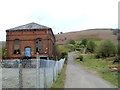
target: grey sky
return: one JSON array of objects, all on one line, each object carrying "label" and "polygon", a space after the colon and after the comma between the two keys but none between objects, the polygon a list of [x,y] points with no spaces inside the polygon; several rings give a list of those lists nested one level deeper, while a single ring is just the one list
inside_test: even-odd
[{"label": "grey sky", "polygon": [[31,22],[35,22],[39,24],[47,26],[52,28],[54,33],[63,32],[77,31],[86,29],[99,28],[117,28],[118,26],[118,1],[120,0],[0,0],[0,42],[2,39],[2,41],[6,39],[6,35],[5,30],[10,28],[14,28],[14,27],[26,24]]}]

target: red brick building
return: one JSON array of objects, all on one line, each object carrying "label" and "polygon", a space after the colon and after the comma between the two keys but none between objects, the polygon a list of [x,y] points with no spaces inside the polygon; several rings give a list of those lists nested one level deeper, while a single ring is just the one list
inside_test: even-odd
[{"label": "red brick building", "polygon": [[55,37],[53,33],[51,28],[41,25],[34,23],[31,23],[24,25],[13,28],[6,30],[6,42],[7,54],[7,58],[12,59],[16,59],[22,56],[23,54],[35,58],[38,52],[39,57],[40,56],[49,56],[50,59],[53,59],[55,56],[54,48],[55,42]]}]

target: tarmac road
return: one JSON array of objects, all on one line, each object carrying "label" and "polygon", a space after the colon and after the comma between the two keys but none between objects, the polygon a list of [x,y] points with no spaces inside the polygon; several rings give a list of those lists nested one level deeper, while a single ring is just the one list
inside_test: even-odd
[{"label": "tarmac road", "polygon": [[104,80],[98,76],[94,73],[88,71],[82,66],[74,62],[73,59],[74,52],[70,52],[72,53],[69,53],[68,58],[68,64],[66,70],[66,77],[65,84],[65,88],[116,88],[116,87],[112,85],[108,82]]}]

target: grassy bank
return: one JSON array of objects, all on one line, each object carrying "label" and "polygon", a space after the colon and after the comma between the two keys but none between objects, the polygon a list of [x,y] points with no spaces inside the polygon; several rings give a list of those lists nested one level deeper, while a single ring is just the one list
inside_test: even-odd
[{"label": "grassy bank", "polygon": [[65,72],[67,64],[64,64],[64,66],[60,73],[59,73],[57,78],[55,82],[55,84],[54,82],[51,88],[64,88],[65,76]]},{"label": "grassy bank", "polygon": [[111,72],[109,68],[107,67],[110,65],[112,65],[112,62],[100,59],[96,59],[94,55],[95,54],[84,54],[83,57],[83,61],[79,61],[78,59],[75,59],[75,63],[76,62],[82,65],[87,67],[88,70],[91,70],[96,71],[99,76],[106,80],[110,82],[116,86],[118,86],[118,73],[116,72]]}]

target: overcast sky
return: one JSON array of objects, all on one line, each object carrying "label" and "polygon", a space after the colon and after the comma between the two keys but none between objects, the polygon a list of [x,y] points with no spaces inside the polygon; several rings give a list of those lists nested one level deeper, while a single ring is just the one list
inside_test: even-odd
[{"label": "overcast sky", "polygon": [[118,26],[118,1],[120,0],[0,0],[0,41],[2,41],[6,40],[6,35],[5,30],[11,28],[33,22],[50,27],[52,28],[54,33],[63,32],[77,31],[81,30],[97,28],[117,28]]}]

